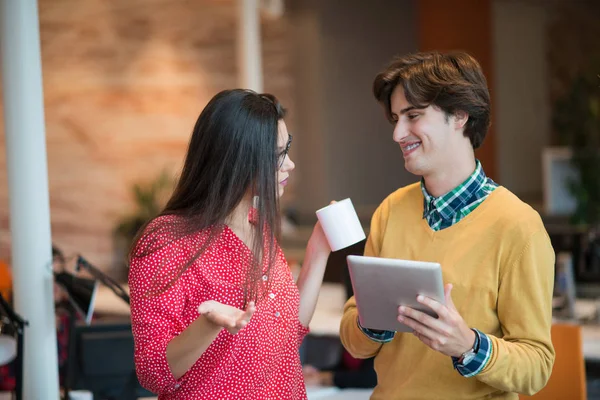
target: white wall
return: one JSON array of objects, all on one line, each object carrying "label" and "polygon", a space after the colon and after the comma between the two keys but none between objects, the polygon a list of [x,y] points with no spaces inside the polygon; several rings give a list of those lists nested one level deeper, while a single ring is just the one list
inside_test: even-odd
[{"label": "white wall", "polygon": [[[417,180],[404,170],[401,153],[391,138],[392,128],[385,120],[380,106],[374,101],[371,91],[373,78],[393,56],[418,50],[415,0],[388,1],[380,0],[368,2],[357,0],[297,0],[291,2],[290,12],[295,34],[294,46],[296,87],[295,131],[293,153],[297,166],[297,191],[296,204],[299,211],[308,214],[333,199],[351,197],[355,205],[367,213],[394,189]],[[550,141],[550,106],[548,102],[548,75],[546,65],[546,24],[551,4],[542,1],[495,0],[493,4],[494,87],[493,98],[495,132],[497,143],[498,181],[528,202],[542,199],[541,151]]]},{"label": "white wall", "polygon": [[495,69],[495,91],[492,95],[495,111],[495,120],[499,182],[525,200],[539,201],[543,190],[542,183],[541,151],[550,141],[550,126],[551,116],[548,98],[548,77],[546,59],[546,24],[548,19],[547,4],[540,2],[531,2],[496,0],[493,5],[493,25]]},{"label": "white wall", "polygon": [[294,136],[298,179],[297,208],[304,214],[310,214],[331,200],[351,197],[355,206],[368,214],[390,193],[399,187],[416,180],[404,170],[402,155],[398,146],[392,140],[392,127],[385,119],[382,108],[376,102],[372,94],[372,83],[376,74],[381,71],[394,55],[417,51],[415,11],[414,0],[385,1],[339,0],[316,1],[307,0],[296,2],[292,10],[292,22],[296,31],[295,49],[296,61],[296,110],[298,114],[294,124],[298,134]]}]

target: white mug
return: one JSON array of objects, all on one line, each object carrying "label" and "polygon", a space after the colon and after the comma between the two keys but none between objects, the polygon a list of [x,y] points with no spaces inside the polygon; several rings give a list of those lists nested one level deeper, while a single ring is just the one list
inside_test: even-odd
[{"label": "white mug", "polygon": [[348,197],[347,199],[331,204],[316,211],[317,218],[320,222],[332,251],[336,251],[348,247],[365,239],[365,233],[351,201]]}]

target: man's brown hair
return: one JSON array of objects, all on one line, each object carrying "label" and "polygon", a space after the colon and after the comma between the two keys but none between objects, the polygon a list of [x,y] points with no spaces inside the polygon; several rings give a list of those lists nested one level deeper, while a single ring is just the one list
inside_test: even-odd
[{"label": "man's brown hair", "polygon": [[463,52],[450,53],[445,54],[438,52],[426,52],[406,55],[395,58],[384,71],[377,75],[373,84],[373,92],[376,99],[384,106],[388,119],[393,123],[390,100],[391,94],[398,85],[402,85],[407,100],[412,106],[425,108],[430,105],[436,106],[448,115],[453,115],[459,111],[467,113],[469,117],[464,130],[465,136],[469,138],[474,149],[480,147],[487,133],[490,123],[490,97],[485,77],[477,60],[468,54]]}]

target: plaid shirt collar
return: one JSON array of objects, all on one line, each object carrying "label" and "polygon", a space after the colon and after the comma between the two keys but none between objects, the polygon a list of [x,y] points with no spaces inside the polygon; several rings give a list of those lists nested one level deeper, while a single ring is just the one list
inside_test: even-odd
[{"label": "plaid shirt collar", "polygon": [[470,199],[480,190],[484,187],[487,178],[484,172],[480,162],[476,159],[476,167],[474,172],[462,183],[457,187],[449,192],[441,196],[436,198],[430,195],[425,188],[424,179],[421,179],[421,189],[424,196],[424,207],[423,218],[427,218],[431,213],[437,210],[442,219],[448,220],[454,217],[464,207],[470,204]]}]

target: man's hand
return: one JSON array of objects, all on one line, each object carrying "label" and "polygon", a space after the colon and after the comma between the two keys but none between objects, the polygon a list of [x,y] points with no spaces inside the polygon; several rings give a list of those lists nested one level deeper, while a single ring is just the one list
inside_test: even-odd
[{"label": "man's hand", "polygon": [[472,348],[475,341],[475,333],[471,330],[458,312],[452,300],[451,295],[452,285],[448,283],[445,287],[445,305],[430,298],[421,295],[417,297],[417,301],[433,310],[438,315],[438,319],[432,317],[424,313],[408,307],[400,306],[398,310],[398,321],[410,327],[417,338],[432,349],[449,356],[457,357],[461,357],[463,353]]},{"label": "man's hand", "polygon": [[214,301],[205,301],[198,308],[198,312],[214,325],[227,329],[229,333],[233,334],[237,333],[248,324],[256,309],[254,302],[249,302],[245,311],[241,310],[237,308]]}]

